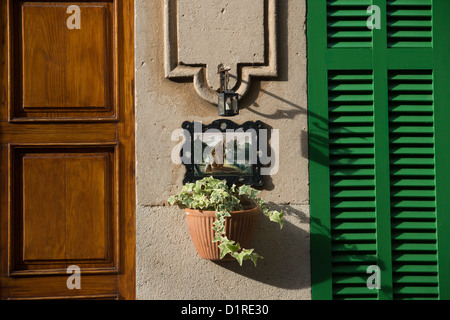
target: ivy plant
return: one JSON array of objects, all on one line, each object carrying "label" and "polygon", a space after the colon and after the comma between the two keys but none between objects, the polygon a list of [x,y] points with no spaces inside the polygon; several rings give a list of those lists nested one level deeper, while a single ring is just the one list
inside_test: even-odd
[{"label": "ivy plant", "polygon": [[231,217],[230,212],[244,210],[243,204],[250,203],[254,206],[258,206],[262,213],[272,221],[278,223],[281,229],[284,223],[282,211],[271,210],[262,198],[258,197],[259,191],[247,185],[236,186],[235,183],[229,187],[226,180],[219,180],[212,177],[206,177],[193,183],[186,183],[182,188],[181,193],[170,197],[168,200],[169,205],[176,205],[193,209],[208,211],[215,211],[216,219],[213,225],[215,236],[212,242],[218,242],[218,246],[220,250],[220,256],[221,260],[228,253],[237,260],[241,266],[244,260],[251,260],[256,266],[258,258],[263,258],[251,249],[241,248],[239,244],[234,241],[227,238],[225,234],[225,223],[226,217]]}]

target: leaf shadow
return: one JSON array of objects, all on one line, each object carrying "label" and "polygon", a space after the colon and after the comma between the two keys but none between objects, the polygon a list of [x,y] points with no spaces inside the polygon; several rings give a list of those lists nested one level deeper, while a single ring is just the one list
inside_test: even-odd
[{"label": "leaf shadow", "polygon": [[245,260],[241,267],[236,261],[219,261],[214,263],[228,270],[253,280],[275,287],[292,290],[305,288],[309,288],[311,283],[310,274],[310,246],[309,242],[310,238],[309,232],[299,227],[299,224],[309,225],[309,217],[308,213],[288,204],[284,205],[279,204],[269,203],[270,207],[275,210],[282,210],[286,218],[283,228],[280,230],[279,225],[270,221],[264,216],[260,214],[251,246],[264,259],[258,259],[256,268],[250,260]]}]

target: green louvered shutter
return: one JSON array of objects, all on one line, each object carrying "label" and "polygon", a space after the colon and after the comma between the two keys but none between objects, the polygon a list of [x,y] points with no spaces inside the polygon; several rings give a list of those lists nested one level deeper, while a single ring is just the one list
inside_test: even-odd
[{"label": "green louvered shutter", "polygon": [[392,247],[393,291],[394,298],[435,298],[439,297],[438,282],[437,245],[435,163],[433,83],[433,75],[431,70],[393,70],[388,73],[389,95],[389,139],[390,175],[390,192]]},{"label": "green louvered shutter", "polygon": [[328,75],[328,109],[330,197],[332,286],[334,296],[339,297],[357,294],[373,297],[375,293],[356,285],[365,283],[364,276],[365,270],[361,269],[361,263],[368,265],[376,265],[375,186],[375,167],[373,100],[373,74],[369,71],[353,71],[329,70]]},{"label": "green louvered shutter", "polygon": [[[450,0],[308,0],[308,85],[312,283],[312,296],[316,299],[450,299],[450,125],[450,44]],[[381,28],[370,30],[367,26],[367,8],[371,5],[379,6],[381,15]],[[381,269],[381,289],[367,288],[368,267],[374,265]]]}]

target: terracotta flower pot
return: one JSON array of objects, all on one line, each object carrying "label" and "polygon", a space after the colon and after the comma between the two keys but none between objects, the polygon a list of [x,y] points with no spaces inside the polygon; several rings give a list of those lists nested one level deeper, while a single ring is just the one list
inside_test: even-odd
[{"label": "terracotta flower pot", "polygon": [[[222,259],[220,259],[220,250],[217,242],[213,242],[215,232],[212,228],[216,217],[214,211],[203,211],[191,209],[185,209],[189,230],[194,244],[200,257],[205,259],[217,261],[218,260],[235,260],[228,254]],[[250,243],[254,233],[259,212],[259,208],[255,207],[247,210],[230,212],[231,216],[226,218],[225,225],[226,235],[228,239],[233,240],[240,244],[241,248],[249,248]]]}]

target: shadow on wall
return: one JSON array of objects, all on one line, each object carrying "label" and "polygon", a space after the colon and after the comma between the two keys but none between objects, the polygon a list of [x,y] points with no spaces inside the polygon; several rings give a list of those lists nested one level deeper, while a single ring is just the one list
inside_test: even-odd
[{"label": "shadow on wall", "polygon": [[[259,265],[255,268],[252,262],[246,260],[241,268],[235,261],[213,262],[216,264],[233,272],[250,279],[276,287],[291,290],[311,287],[310,242],[310,237],[314,237],[317,242],[329,242],[329,237],[327,233],[312,233],[299,227],[300,224],[309,224],[309,215],[293,206],[268,203],[274,210],[283,210],[286,220],[283,229],[260,214],[254,237],[251,245],[264,259],[257,260]],[[261,88],[261,81],[257,79],[252,79],[251,88],[246,96],[240,101],[240,108],[250,111],[260,119],[280,120],[285,119],[294,119],[299,115],[304,115],[308,112],[306,108],[283,97]],[[288,12],[289,1],[279,1],[278,6],[278,77],[270,81],[288,81],[289,62],[288,39]],[[323,148],[328,147],[328,143],[320,132],[316,137],[309,137],[308,132],[302,130],[300,138],[302,157],[313,161],[317,161],[322,165],[328,165],[328,161],[321,152]],[[255,102],[260,94],[269,96],[279,101],[283,105],[288,107],[274,109],[271,113],[260,112],[260,106]],[[310,159],[308,139],[313,139],[314,145],[319,144],[318,150],[313,150],[317,160]],[[269,176],[264,185],[264,190],[272,190],[274,186]],[[325,121],[325,119],[312,116],[319,121]],[[327,281],[328,277],[319,281]],[[266,123],[267,129],[272,129]]]},{"label": "shadow on wall", "polygon": [[[261,81],[256,79],[252,79],[251,88],[247,96],[244,97],[241,102],[240,107],[249,111],[263,118],[276,120],[277,119],[293,119],[300,114],[306,114],[307,109],[280,96],[261,88]],[[289,43],[288,39],[289,31],[288,25],[289,9],[289,1],[280,1],[277,3],[278,45],[278,62],[277,60],[278,76],[274,79],[270,78],[270,81],[279,81],[283,82],[288,81],[289,65]],[[276,99],[277,100],[293,108],[289,110],[277,110],[270,114],[265,114],[257,110],[260,106],[255,102],[259,94],[264,94]]]},{"label": "shadow on wall", "polygon": [[[257,226],[251,246],[264,258],[259,260],[256,269],[251,261],[245,261],[242,267],[235,262],[214,262],[218,265],[247,278],[276,287],[291,290],[311,287],[310,244],[310,232],[301,228],[299,224],[309,224],[309,214],[302,211],[293,206],[268,203],[274,210],[283,210],[286,220],[283,229],[269,220],[261,214]],[[244,97],[240,103],[240,108],[245,109],[253,113],[260,119],[269,119],[273,120],[292,119],[299,115],[307,115],[307,109],[278,95],[261,88],[261,80],[252,79],[251,88],[248,95]],[[278,6],[278,77],[270,81],[288,81],[289,62],[288,39],[288,1],[279,1]],[[255,102],[261,93],[275,99],[288,108],[279,108],[267,113],[260,111],[260,106]],[[302,131],[300,139],[302,156],[308,160],[308,148],[303,147],[308,145],[308,135],[307,131]],[[270,178],[264,184],[264,190],[272,190],[274,186]],[[267,130],[273,128],[268,126]]]},{"label": "shadow on wall", "polygon": [[310,274],[310,236],[308,231],[300,228],[298,224],[307,224],[309,221],[308,214],[290,205],[283,205],[268,203],[275,210],[282,210],[287,220],[281,230],[278,224],[271,222],[264,216],[260,214],[252,243],[251,245],[259,255],[263,256],[263,259],[259,259],[256,268],[250,260],[246,260],[241,267],[236,261],[213,262],[220,266],[247,278],[280,288],[287,289],[296,289],[309,288],[311,283]]}]

